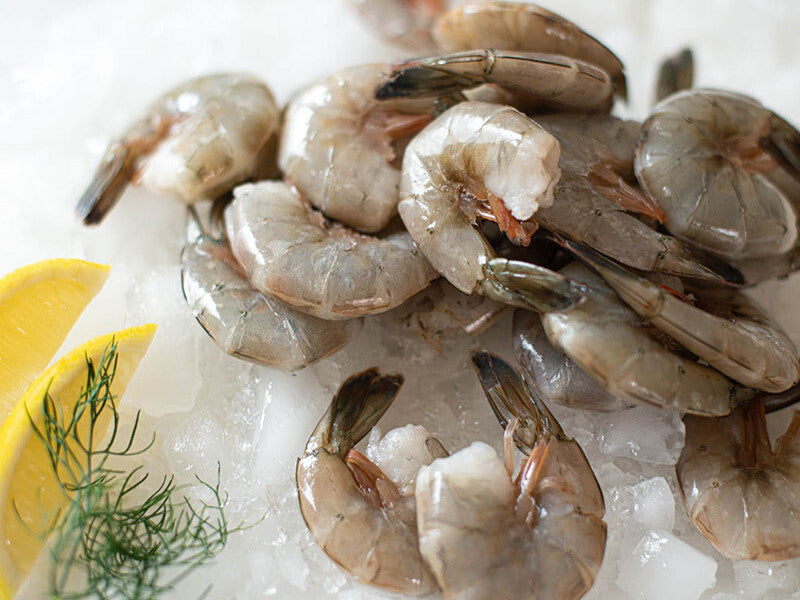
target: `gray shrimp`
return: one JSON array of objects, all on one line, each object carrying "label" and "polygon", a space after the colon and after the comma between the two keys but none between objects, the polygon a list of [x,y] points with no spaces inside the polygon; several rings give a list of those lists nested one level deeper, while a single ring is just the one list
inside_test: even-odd
[{"label": "gray shrimp", "polygon": [[527,52],[486,49],[477,49],[452,54],[415,60],[398,66],[384,83],[377,88],[375,97],[383,101],[398,98],[426,98],[452,95],[487,84],[493,84],[512,92],[518,97],[516,105],[527,110],[538,108],[608,112],[613,104],[613,85],[607,73],[594,66],[565,56]]},{"label": "gray shrimp", "polygon": [[434,38],[442,49],[448,52],[455,52],[480,48],[490,48],[567,56],[598,67],[609,75],[619,95],[625,99],[627,92],[623,65],[617,56],[599,41],[565,18],[535,4],[497,1],[483,2],[470,2],[445,12],[437,19],[434,30]]},{"label": "gray shrimp", "polygon": [[221,73],[194,78],[172,89],[161,96],[117,139],[110,144],[90,184],[78,203],[77,213],[86,225],[99,223],[112,208],[128,185],[134,181],[140,181],[149,189],[172,196],[186,204],[203,199],[212,199],[231,190],[235,185],[259,174],[260,170],[270,168],[268,159],[275,151],[276,134],[280,125],[280,111],[269,88],[259,80],[244,74]]},{"label": "gray shrimp", "polygon": [[666,216],[658,204],[637,188],[633,175],[635,146],[641,126],[634,121],[624,121],[613,116],[597,115],[553,114],[536,117],[536,121],[559,140],[561,151],[559,166],[563,174],[555,187],[553,204],[538,211],[536,219],[545,229],[586,245],[633,268],[723,283],[738,284],[743,282],[742,274],[723,260],[657,231],[635,215],[663,222]]},{"label": "gray shrimp", "polygon": [[800,412],[796,411],[784,435],[771,447],[766,425],[764,399],[760,398],[721,420],[690,416],[683,417],[686,430],[685,444],[676,467],[678,482],[691,520],[708,540],[724,555],[733,560],[779,561],[800,557],[800,495],[797,490],[800,477]]},{"label": "gray shrimp", "polygon": [[425,259],[406,231],[386,231],[379,237],[360,234],[339,224],[327,222],[307,204],[297,191],[284,182],[271,181],[239,186],[234,191],[234,199],[225,212],[225,224],[233,253],[255,288],[304,312],[325,319],[346,319],[390,310],[428,286],[438,275]]},{"label": "gray shrimp", "polygon": [[[566,435],[546,406],[535,396],[513,368],[494,355],[479,351],[472,360],[490,404],[504,429],[504,461],[488,445],[478,442],[446,458],[439,459],[420,469],[416,483],[417,511],[420,550],[436,577],[446,600],[577,600],[591,588],[605,554],[606,534],[603,493],[580,446]],[[514,477],[514,440],[527,457]]]},{"label": "gray shrimp", "polygon": [[190,238],[181,255],[183,294],[198,322],[221,349],[234,356],[253,362],[292,371],[308,366],[338,351],[350,341],[360,329],[362,320],[332,321],[320,319],[301,312],[289,305],[261,293],[252,287],[225,240],[215,238],[198,228],[199,218],[194,216],[190,218]]},{"label": "gray shrimp", "polygon": [[[297,462],[296,481],[302,515],[315,540],[330,557],[346,571],[365,583],[400,593],[418,595],[436,590],[436,582],[420,553],[416,519],[416,503],[412,485],[404,494],[387,474],[353,447],[373,428],[389,407],[404,381],[402,375],[382,375],[374,368],[352,376],[344,382],[309,439],[304,454]],[[413,453],[417,468],[447,454],[437,439],[426,438],[424,447]],[[411,430],[406,434],[413,436],[418,432]]]},{"label": "gray shrimp", "polygon": [[645,191],[653,197],[666,214],[665,226],[675,236],[728,260],[739,261],[789,255],[798,244],[797,220],[800,213],[800,154],[797,148],[800,136],[796,129],[752,98],[729,92],[710,90],[688,90],[671,96],[656,106],[651,116],[644,124],[636,152],[635,166],[637,178]]},{"label": "gray shrimp", "polygon": [[395,156],[402,156],[405,140],[428,124],[433,118],[434,104],[433,100],[387,102],[379,104],[374,97],[374,89],[386,80],[391,65],[369,64],[344,69],[309,86],[291,99],[285,111],[279,154],[279,164],[286,180],[294,184],[309,201],[326,215],[360,231],[371,233],[384,229],[397,212],[400,171]]},{"label": "gray shrimp", "polygon": [[[412,140],[405,152],[398,209],[408,231],[435,269],[464,294],[478,293],[500,302],[535,308],[542,301],[561,306],[573,304],[578,298],[568,286],[541,286],[538,279],[550,280],[551,272],[541,267],[517,262],[494,263],[501,269],[509,269],[509,275],[501,286],[496,272],[488,265],[496,255],[477,223],[478,217],[492,219],[512,238],[523,244],[531,238],[524,224],[539,207],[551,201],[552,187],[557,176],[558,142],[527,117],[512,108],[477,102],[464,102],[449,109]],[[541,298],[541,290],[546,290],[548,299]]]},{"label": "gray shrimp", "polygon": [[793,386],[800,377],[800,364],[797,350],[787,334],[752,301],[736,290],[694,289],[693,294],[698,300],[697,306],[655,284],[590,251],[568,244],[569,249],[596,270],[610,287],[641,317],[667,334],[708,364],[735,381],[756,389],[769,392],[782,392]]},{"label": "gray shrimp", "polygon": [[565,310],[540,309],[544,329],[551,344],[565,354],[613,396],[632,403],[649,404],[699,415],[722,416],[729,414],[732,409],[753,399],[757,391],[732,381],[714,369],[703,365],[665,345],[662,335],[642,327],[642,319],[616,296],[600,277],[579,263],[572,263],[560,271],[561,287],[567,282],[580,287],[581,299]]}]

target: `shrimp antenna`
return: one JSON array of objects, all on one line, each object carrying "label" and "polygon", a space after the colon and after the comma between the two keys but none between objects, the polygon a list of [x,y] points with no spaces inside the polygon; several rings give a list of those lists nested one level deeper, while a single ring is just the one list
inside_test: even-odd
[{"label": "shrimp antenna", "polygon": [[478,350],[472,354],[473,366],[494,413],[503,428],[514,418],[520,421],[514,435],[517,447],[525,453],[529,453],[542,433],[552,435],[560,439],[567,439],[559,423],[544,403],[533,393],[530,385],[520,373],[500,357],[486,351]]},{"label": "shrimp antenna", "polygon": [[344,382],[334,398],[330,408],[328,429],[325,436],[324,445],[331,452],[343,456],[365,436],[380,419],[392,403],[404,381],[403,376],[399,374],[391,375],[383,375],[374,367],[352,376]]}]

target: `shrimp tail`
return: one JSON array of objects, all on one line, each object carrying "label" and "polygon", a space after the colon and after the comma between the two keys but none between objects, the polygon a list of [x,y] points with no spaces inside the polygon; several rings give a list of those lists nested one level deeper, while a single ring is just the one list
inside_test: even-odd
[{"label": "shrimp tail", "polygon": [[449,96],[454,96],[464,89],[480,85],[473,78],[467,75],[455,73],[445,68],[432,64],[411,63],[399,67],[375,90],[375,98],[379,100],[386,100],[396,98]]},{"label": "shrimp tail", "polygon": [[593,269],[616,291],[633,307],[636,312],[645,318],[653,317],[658,311],[657,298],[652,297],[655,292],[656,296],[662,288],[626,269],[617,263],[592,249],[570,240],[559,238],[558,243],[564,248]]},{"label": "shrimp tail", "polygon": [[100,223],[115,204],[133,177],[136,169],[135,158],[125,142],[116,142],[109,147],[102,161],[98,167],[91,182],[77,204],[76,211],[77,215],[85,225],[94,225]]},{"label": "shrimp tail", "polygon": [[800,133],[783,119],[774,114],[770,116],[769,134],[759,140],[759,144],[762,148],[774,160],[796,181],[800,182]]},{"label": "shrimp tail", "polygon": [[533,393],[524,376],[501,358],[491,353],[480,350],[472,354],[473,366],[496,417],[504,429],[515,419],[519,421],[514,432],[514,439],[518,448],[528,455],[542,436],[553,436],[563,440],[567,439],[559,423],[544,403]]},{"label": "shrimp tail", "polygon": [[703,280],[709,280],[732,286],[740,286],[745,283],[745,279],[741,272],[723,260],[705,252],[690,247],[673,238],[661,235],[660,240],[664,247],[664,250],[659,257],[657,270],[677,276]]},{"label": "shrimp tail", "polygon": [[584,286],[548,269],[529,263],[499,258],[489,259],[484,268],[484,278],[481,282],[481,292],[490,299],[503,303],[540,312],[562,311],[574,306],[584,297],[585,290]]},{"label": "shrimp tail", "polygon": [[328,411],[318,425],[313,437],[320,436],[323,447],[332,454],[338,454],[343,457],[372,429],[392,403],[404,381],[403,375],[383,375],[374,367],[347,379],[334,398]]},{"label": "shrimp tail", "polygon": [[675,93],[692,87],[694,76],[694,58],[691,48],[685,47],[675,54],[666,58],[660,65],[657,79],[655,99],[658,102]]},{"label": "shrimp tail", "polygon": [[763,401],[766,413],[770,413],[791,406],[800,401],[800,383],[798,383],[784,391],[779,393],[765,394],[763,397]]}]

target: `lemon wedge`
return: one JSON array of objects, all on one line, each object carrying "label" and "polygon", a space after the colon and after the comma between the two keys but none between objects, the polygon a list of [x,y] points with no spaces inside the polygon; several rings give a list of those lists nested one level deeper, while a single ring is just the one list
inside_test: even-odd
[{"label": "lemon wedge", "polygon": [[117,366],[110,393],[119,401],[148,348],[156,329],[156,325],[144,325],[123,330],[95,338],[76,348],[52,365],[29,386],[0,427],[0,600],[10,600],[30,570],[43,545],[42,532],[47,521],[53,519],[66,500],[43,442],[37,435],[35,428],[42,432],[44,421],[44,399],[47,394],[67,411],[71,410],[79,399],[87,379],[87,359],[98,365],[112,340],[117,342]]},{"label": "lemon wedge", "polygon": [[102,287],[108,276],[111,267],[76,259],[49,259],[17,269],[0,279],[0,423],[7,416],[25,388],[47,365],[84,309]]}]

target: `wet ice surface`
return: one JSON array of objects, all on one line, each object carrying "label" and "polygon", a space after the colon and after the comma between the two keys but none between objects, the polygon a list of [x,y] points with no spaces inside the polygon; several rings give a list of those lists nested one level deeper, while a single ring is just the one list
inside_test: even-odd
[{"label": "wet ice surface", "polygon": [[[127,416],[140,407],[160,440],[148,461],[152,472],[174,472],[181,482],[192,483],[195,475],[212,480],[220,463],[231,523],[258,523],[232,539],[217,561],[182,584],[171,597],[193,599],[213,584],[209,598],[224,600],[330,598],[365,600],[395,597],[354,583],[312,542],[299,512],[293,480],[295,461],[338,385],[350,374],[373,365],[407,376],[403,390],[380,424],[383,431],[410,423],[423,425],[452,452],[480,440],[499,449],[500,433],[467,359],[477,344],[511,358],[510,320],[507,316],[481,338],[450,341],[441,356],[388,317],[371,319],[351,345],[335,357],[294,375],[244,363],[223,355],[194,322],[179,293],[178,258],[183,236],[183,208],[139,190],[129,191],[101,228],[86,231],[75,223],[72,209],[107,141],[156,94],[188,76],[221,69],[249,70],[266,78],[283,102],[299,85],[348,64],[397,58],[401,53],[374,40],[348,12],[342,0],[139,1],[134,7],[100,0],[32,0],[5,10],[14,17],[0,20],[0,170],[4,234],[0,241],[0,272],[50,256],[79,256],[114,265],[109,282],[66,341],[67,349],[94,335],[146,320],[159,323],[160,331],[125,399]],[[686,518],[672,468],[682,446],[683,428],[674,415],[644,408],[602,416],[554,406],[565,430],[582,444],[605,493],[609,533],[606,559],[588,599],[799,600],[800,563],[732,563],[721,557]],[[800,121],[800,36],[800,6],[790,1],[617,0],[605,2],[563,0],[542,3],[572,18],[612,47],[626,63],[633,102],[619,113],[642,118],[649,105],[657,60],[688,42],[695,48],[698,84],[737,89],[754,95],[791,120]],[[800,339],[797,299],[800,277],[765,285],[754,293],[798,343]],[[790,410],[768,418],[772,434],[783,433]],[[39,599],[40,569],[21,596]]]}]

